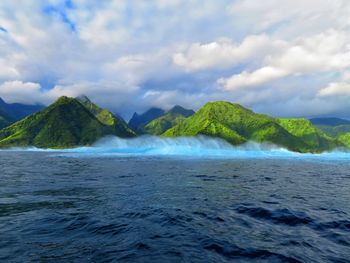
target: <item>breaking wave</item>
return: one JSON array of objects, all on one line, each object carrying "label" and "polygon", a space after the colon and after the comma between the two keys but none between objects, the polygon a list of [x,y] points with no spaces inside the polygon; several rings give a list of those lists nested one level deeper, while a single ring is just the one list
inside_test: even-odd
[{"label": "breaking wave", "polygon": [[23,151],[49,151],[64,156],[74,157],[107,156],[174,156],[190,158],[200,158],[202,157],[227,159],[240,158],[244,159],[249,158],[296,158],[305,159],[303,158],[342,160],[350,160],[350,152],[339,151],[335,151],[318,154],[303,154],[289,151],[283,148],[272,144],[251,142],[238,146],[233,146],[222,139],[203,136],[191,137],[168,138],[153,136],[143,136],[135,138],[127,139],[109,136],[99,140],[90,147],[82,147],[70,149],[60,150],[29,148],[14,148],[10,150]]}]

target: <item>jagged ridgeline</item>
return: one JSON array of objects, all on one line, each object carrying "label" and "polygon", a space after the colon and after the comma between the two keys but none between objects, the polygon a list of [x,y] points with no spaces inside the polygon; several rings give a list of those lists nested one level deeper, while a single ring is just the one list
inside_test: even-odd
[{"label": "jagged ridgeline", "polygon": [[125,122],[119,119],[108,112],[94,105],[90,101],[83,104],[76,99],[65,97],[61,97],[54,103],[48,107],[17,122],[5,128],[0,131],[0,147],[23,146],[34,146],[44,148],[66,148],[70,147],[90,145],[100,138],[107,135],[116,135],[122,137],[129,137],[134,136],[134,132],[126,126],[124,127]]},{"label": "jagged ridgeline", "polygon": [[113,134],[118,136],[121,137],[132,137],[136,135],[135,133],[122,118],[116,116],[112,113],[106,109],[101,108],[99,107],[95,104],[90,101],[89,98],[83,95],[76,98],[80,103],[84,105],[86,109],[87,109],[102,123],[112,128],[113,130]]},{"label": "jagged ridgeline", "polygon": [[141,133],[143,133],[143,130],[146,125],[152,121],[164,115],[164,110],[159,108],[152,108],[142,114],[134,113],[128,124],[129,126],[140,134]]},{"label": "jagged ridgeline", "polygon": [[345,145],[350,148],[350,121],[348,120],[341,119],[337,118],[315,118],[310,120],[316,127],[323,131],[323,132],[329,136],[337,138],[339,141]]},{"label": "jagged ridgeline", "polygon": [[141,131],[146,134],[159,135],[163,134],[165,131],[180,123],[188,117],[196,113],[192,110],[186,109],[180,106],[177,105],[168,111],[164,113],[164,115],[158,118],[151,121],[143,127]]},{"label": "jagged ridgeline", "polygon": [[304,152],[318,152],[344,146],[341,142],[328,136],[320,130],[313,126],[310,121],[303,119],[278,119],[265,115],[256,113],[237,104],[233,104],[228,102],[211,102],[203,106],[200,110],[190,117],[164,132],[162,136],[194,136],[200,134],[222,138],[234,145],[238,145],[246,142],[250,140],[260,142],[269,142],[286,148],[293,151]]},{"label": "jagged ridgeline", "polygon": [[0,100],[0,116],[4,116],[1,114],[4,114],[10,122],[18,121],[19,120],[36,112],[45,108],[43,105],[29,105],[18,103],[6,103],[1,97]]},{"label": "jagged ridgeline", "polygon": [[[248,141],[267,142],[298,152],[320,152],[335,149],[333,148],[350,146],[350,133],[333,133],[328,131],[339,125],[323,127],[314,125],[307,119],[283,119],[275,118],[262,114],[258,114],[240,105],[227,102],[219,101],[217,102],[209,102],[196,112],[176,106],[168,111],[154,108],[141,115],[135,114],[131,122],[140,134],[147,134],[171,137],[204,135],[221,138],[236,146]],[[109,111],[101,108],[94,104],[85,96],[75,98],[62,97],[50,106],[7,127],[0,130],[0,147],[27,146],[34,146],[44,148],[65,148],[91,145],[98,139],[107,135],[113,135],[121,137],[132,137],[136,135],[134,131],[126,122]],[[0,121],[7,122],[6,115],[2,117],[0,111]],[[337,129],[347,131],[348,126]],[[346,123],[340,123],[340,125],[349,125]]]}]

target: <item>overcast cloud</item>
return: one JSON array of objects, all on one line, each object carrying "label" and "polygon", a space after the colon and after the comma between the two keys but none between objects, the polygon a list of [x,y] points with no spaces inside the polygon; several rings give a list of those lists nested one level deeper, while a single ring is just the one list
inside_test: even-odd
[{"label": "overcast cloud", "polygon": [[49,104],[61,95],[75,96],[85,94],[98,103],[127,117],[134,111],[142,111],[151,106],[168,108],[177,103],[189,108],[197,109],[205,102],[215,100],[228,100],[276,116],[337,116],[350,118],[350,2],[346,0],[267,0],[263,1],[249,0],[228,1],[224,0],[100,0],[1,0],[0,5],[0,95],[6,102],[39,103]]}]

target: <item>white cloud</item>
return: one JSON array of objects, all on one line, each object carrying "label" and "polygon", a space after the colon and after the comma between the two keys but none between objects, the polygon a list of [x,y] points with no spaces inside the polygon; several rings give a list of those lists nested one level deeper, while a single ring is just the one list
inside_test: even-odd
[{"label": "white cloud", "polygon": [[285,42],[285,48],[272,55],[266,54],[264,61],[263,66],[251,72],[243,71],[242,73],[236,74],[228,78],[222,78],[217,82],[227,90],[238,90],[236,89],[252,86],[258,86],[284,77],[318,73],[319,72],[341,72],[350,66],[350,46],[348,42],[350,38],[345,32],[341,31],[330,30],[323,33],[311,36],[307,38],[301,38],[291,43]]},{"label": "white cloud", "polygon": [[40,85],[36,83],[28,82],[24,83],[20,81],[9,81],[2,83],[0,86],[0,97],[2,97],[6,98],[6,101],[12,103],[16,102],[33,104],[40,103],[41,103],[43,98]]},{"label": "white cloud", "polygon": [[239,74],[233,76],[229,78],[222,78],[218,80],[218,84],[223,86],[225,90],[230,90],[230,91],[244,87],[255,86],[286,76],[288,73],[285,71],[277,68],[271,67],[263,67],[251,73],[245,71]]},{"label": "white cloud", "polygon": [[348,15],[350,7],[348,1],[344,0],[294,0],[283,0],[282,4],[280,0],[267,0],[263,1],[247,0],[236,0],[228,9],[229,12],[242,27],[253,32],[260,32],[270,29],[275,30],[281,34],[287,33],[289,37],[294,36],[298,36],[323,31],[325,27],[332,26],[343,26],[348,25],[350,21]]},{"label": "white cloud", "polygon": [[248,0],[202,0],[139,1],[117,0],[105,1],[73,0],[74,8],[67,7],[65,0],[1,0],[0,5],[0,96],[6,100],[30,103],[40,102],[48,103],[61,95],[77,95],[84,93],[103,106],[128,112],[154,105],[169,107],[173,104],[183,104],[191,108],[196,108],[206,101],[220,99],[231,100],[270,113],[283,102],[285,114],[298,112],[293,103],[308,113],[344,112],[345,98],[349,98],[347,90],[350,80],[340,76],[350,68],[350,41],[349,24],[350,2],[343,0],[284,0],[268,0],[264,1]]},{"label": "white cloud", "polygon": [[350,96],[350,83],[342,82],[331,82],[333,83],[329,83],[329,85],[325,88],[320,90],[318,94],[318,95],[322,97],[331,96]]},{"label": "white cloud", "polygon": [[240,64],[254,58],[256,59],[264,54],[268,51],[272,52],[275,47],[277,49],[278,43],[273,41],[266,35],[253,35],[246,38],[239,44],[235,43],[229,39],[223,39],[213,42],[205,44],[196,43],[187,47],[185,51],[174,54],[173,61],[176,65],[183,67],[189,71],[200,70],[214,68],[224,68]]}]

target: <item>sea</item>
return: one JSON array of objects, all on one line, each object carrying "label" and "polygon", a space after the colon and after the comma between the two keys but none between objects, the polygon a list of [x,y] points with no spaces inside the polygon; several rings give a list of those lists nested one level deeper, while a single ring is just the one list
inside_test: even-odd
[{"label": "sea", "polygon": [[293,153],[275,146],[250,143],[236,148],[220,140],[203,137],[170,139],[151,137],[144,137],[128,140],[110,137],[101,140],[92,146],[65,150],[42,150],[34,148],[17,148],[0,151],[0,262],[216,262],[350,262],[350,153],[339,151],[320,154],[307,154]]}]

